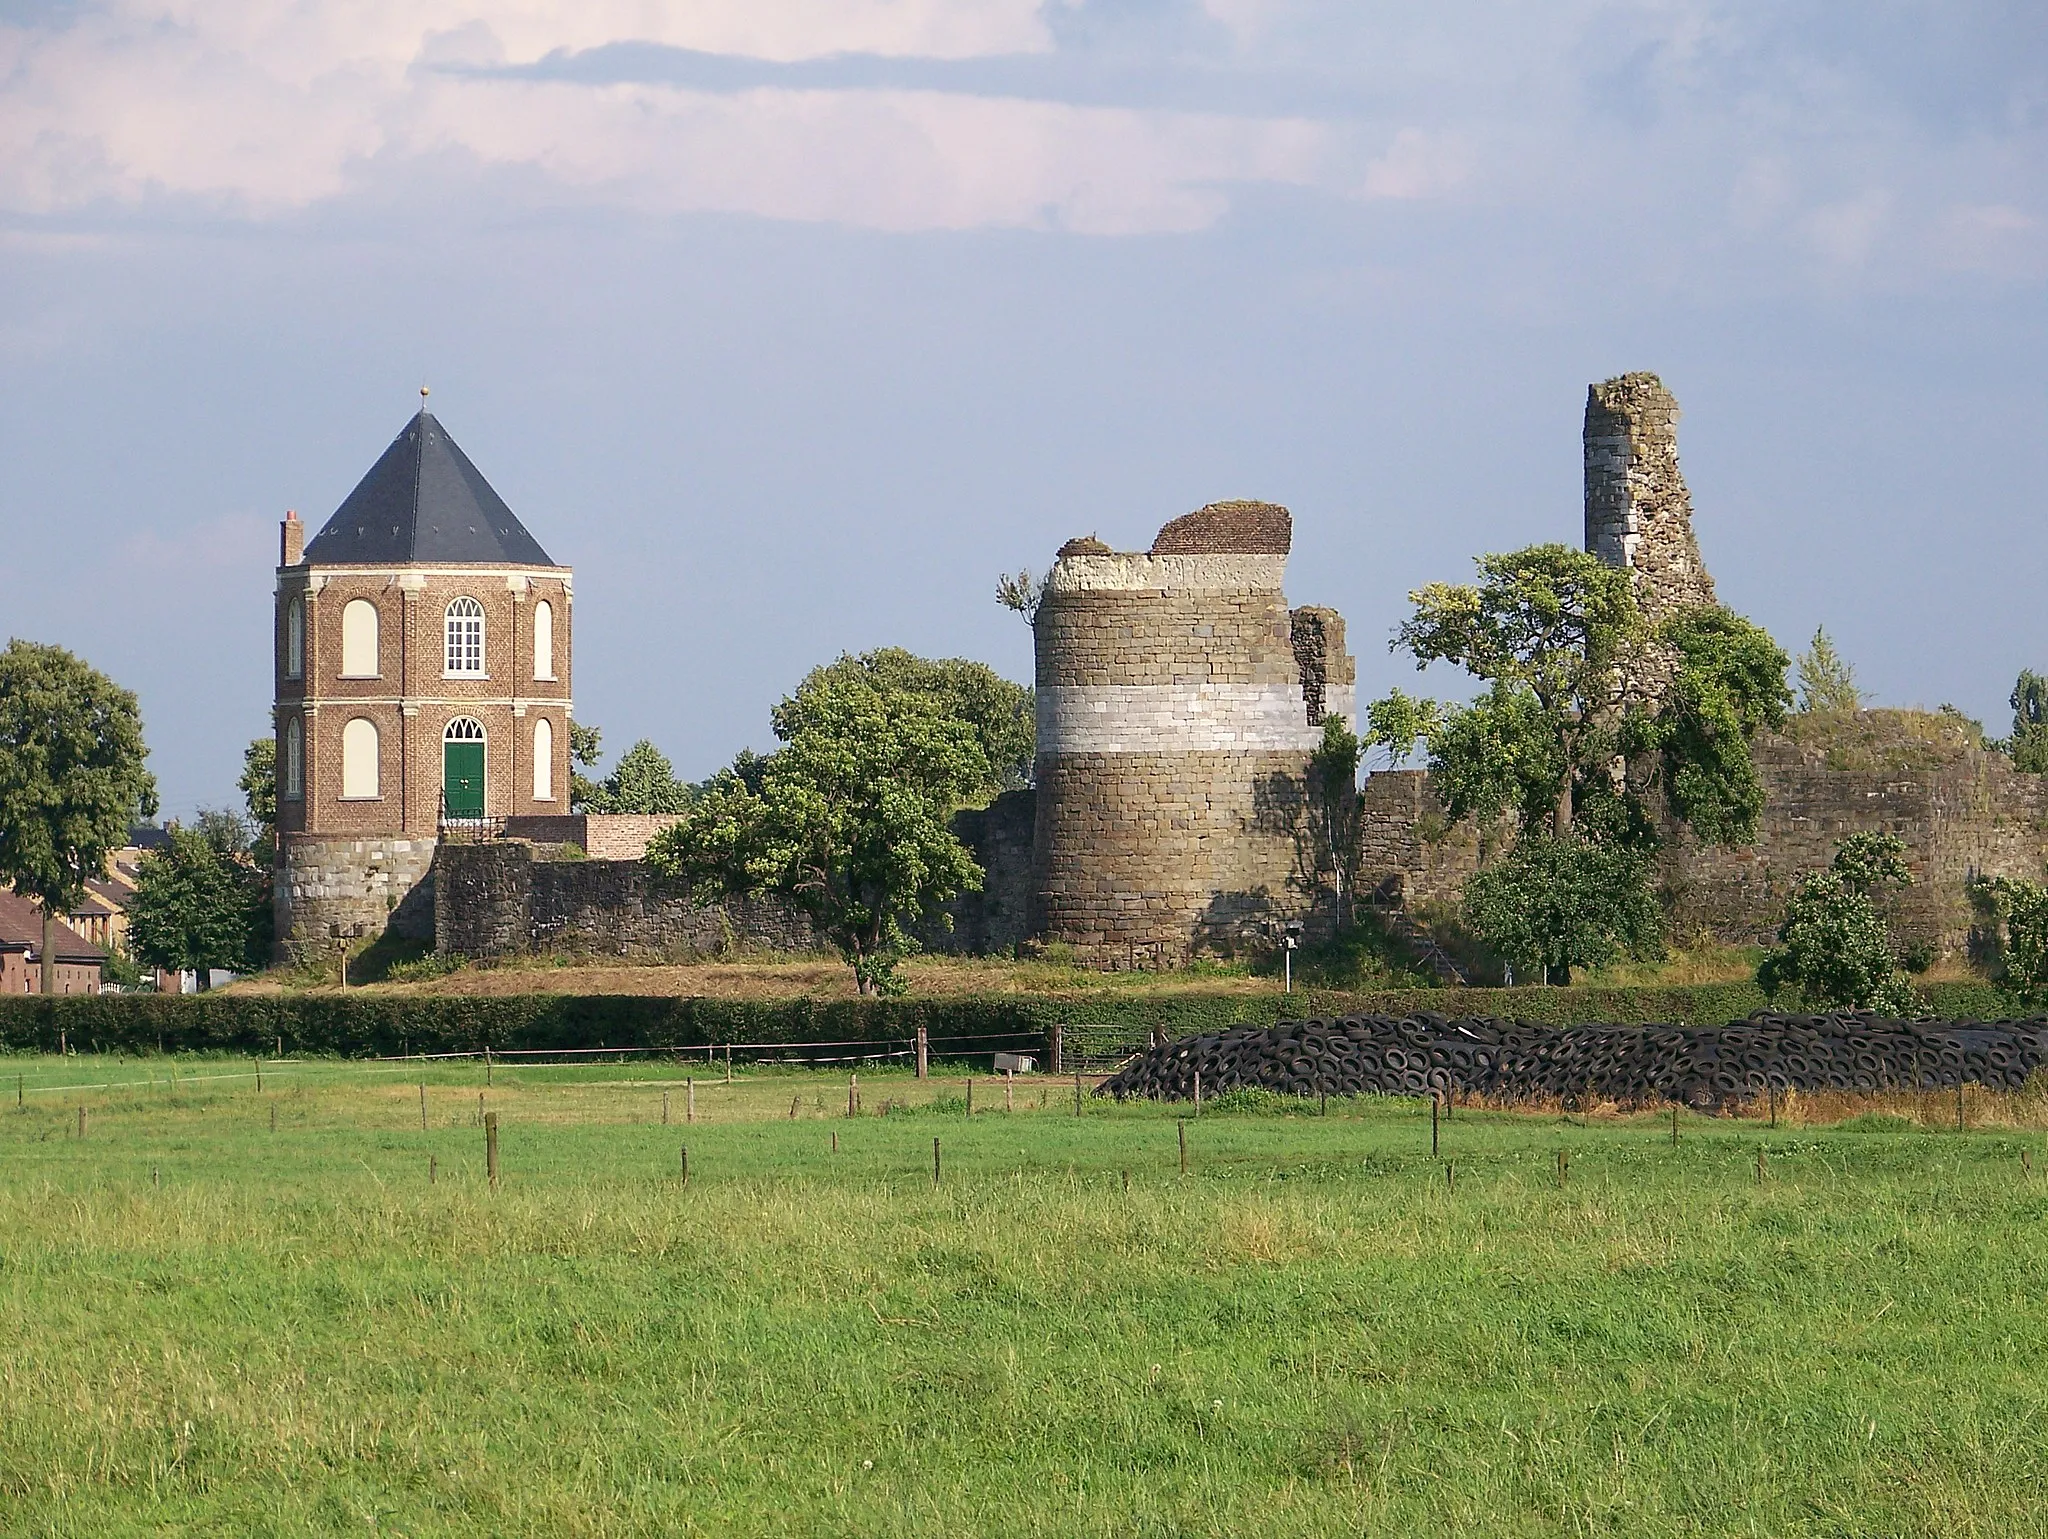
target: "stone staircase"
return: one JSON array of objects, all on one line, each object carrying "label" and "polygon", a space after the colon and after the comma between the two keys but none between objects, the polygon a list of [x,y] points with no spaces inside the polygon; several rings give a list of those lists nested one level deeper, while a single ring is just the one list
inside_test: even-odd
[{"label": "stone staircase", "polygon": [[1365,906],[1386,933],[1408,952],[1417,965],[1432,973],[1444,985],[1470,985],[1470,979],[1463,968],[1402,905],[1375,903]]}]

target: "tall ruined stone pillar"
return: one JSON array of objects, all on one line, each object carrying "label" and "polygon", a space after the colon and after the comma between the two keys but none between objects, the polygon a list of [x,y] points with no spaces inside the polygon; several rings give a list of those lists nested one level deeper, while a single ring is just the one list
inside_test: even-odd
[{"label": "tall ruined stone pillar", "polygon": [[1252,938],[1267,919],[1299,913],[1305,900],[1295,880],[1304,771],[1326,713],[1355,717],[1355,674],[1338,615],[1328,610],[1289,611],[1281,588],[1292,527],[1288,510],[1259,502],[1215,504],[1166,525],[1148,553],[1117,553],[1092,538],[1063,546],[1035,620],[1038,739],[1032,930],[1099,965],[1151,965]]},{"label": "tall ruined stone pillar", "polygon": [[1637,599],[1652,622],[1678,609],[1716,604],[1713,581],[1705,568],[1692,526],[1690,497],[1679,467],[1676,446],[1677,401],[1654,373],[1630,373],[1590,386],[1584,421],[1585,548],[1611,565],[1635,571]]}]

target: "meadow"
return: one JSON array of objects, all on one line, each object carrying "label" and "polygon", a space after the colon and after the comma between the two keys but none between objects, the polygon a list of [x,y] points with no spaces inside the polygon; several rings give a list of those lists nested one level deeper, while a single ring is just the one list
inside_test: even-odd
[{"label": "meadow", "polygon": [[[2038,1100],[1973,1096],[1957,1131],[1952,1098],[1790,1108],[1781,1122],[1669,1116],[1457,1109],[1431,1157],[1428,1109],[1396,1100],[1292,1107],[1243,1095],[1204,1110],[1075,1102],[1070,1081],[976,1079],[970,1118],[960,1074],[861,1070],[861,1116],[848,1118],[846,1074],[632,1062],[522,1068],[315,1061],[254,1067],[246,1058],[0,1058],[0,1530],[11,1534],[1650,1535],[2010,1535],[2048,1533],[2048,1168]],[[498,1119],[501,1181],[486,1180],[484,1111]]]}]

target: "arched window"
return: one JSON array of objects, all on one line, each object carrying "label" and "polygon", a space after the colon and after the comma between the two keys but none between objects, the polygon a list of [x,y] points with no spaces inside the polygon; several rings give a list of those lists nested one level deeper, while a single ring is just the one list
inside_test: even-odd
[{"label": "arched window", "polygon": [[341,798],[346,799],[376,799],[379,795],[379,735],[376,725],[367,718],[357,717],[346,722],[342,735],[342,779]]},{"label": "arched window", "polygon": [[552,773],[553,761],[552,728],[548,719],[542,717],[536,720],[533,731],[533,795],[536,800],[552,800]]},{"label": "arched window", "polygon": [[485,675],[484,610],[476,599],[464,596],[451,601],[446,610],[446,675],[480,677]]},{"label": "arched window", "polygon": [[284,673],[287,678],[296,679],[303,677],[304,667],[304,604],[300,596],[294,595],[287,603],[285,614],[285,633],[284,644],[285,662]]},{"label": "arched window", "polygon": [[485,730],[475,718],[457,717],[449,722],[444,731],[444,767],[443,804],[444,816],[459,819],[482,818],[485,810]]},{"label": "arched window", "polygon": [[379,673],[379,616],[377,606],[368,599],[358,598],[347,602],[342,615],[342,676],[350,678],[376,678]]},{"label": "arched window", "polygon": [[552,608],[548,601],[542,600],[536,604],[533,617],[534,675],[535,680],[552,681],[555,677],[553,659]]},{"label": "arched window", "polygon": [[281,795],[288,800],[302,798],[304,757],[303,726],[300,717],[292,716],[284,723],[281,775]]}]

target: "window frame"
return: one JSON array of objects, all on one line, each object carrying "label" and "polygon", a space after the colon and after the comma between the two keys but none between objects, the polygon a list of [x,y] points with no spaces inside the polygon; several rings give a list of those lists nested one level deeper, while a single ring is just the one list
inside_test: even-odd
[{"label": "window frame", "polygon": [[[381,677],[381,608],[371,598],[359,596],[348,600],[343,606],[341,619],[342,651],[341,669],[338,676],[343,679],[375,680]],[[365,672],[350,668],[350,613],[358,612],[358,606],[364,606],[371,616],[369,642],[371,669]]]},{"label": "window frame", "polygon": [[[341,788],[337,800],[347,802],[372,802],[381,800],[381,731],[374,719],[367,716],[354,716],[344,723],[341,736]],[[350,790],[351,759],[349,746],[351,731],[359,726],[366,727],[370,735],[369,762],[369,779],[372,789],[367,793]]]},{"label": "window frame", "polygon": [[304,797],[304,729],[302,716],[294,715],[286,719],[283,732],[283,762],[279,779],[280,800],[302,801]]},{"label": "window frame", "polygon": [[[488,659],[486,647],[486,613],[480,601],[469,595],[460,595],[450,601],[444,610],[444,678],[488,678]],[[457,666],[458,662],[467,662],[473,653],[474,666]],[[473,648],[466,644],[472,640]]]},{"label": "window frame", "polygon": [[285,625],[283,678],[296,681],[304,679],[305,643],[305,606],[303,593],[293,593],[287,600],[284,619]]}]

